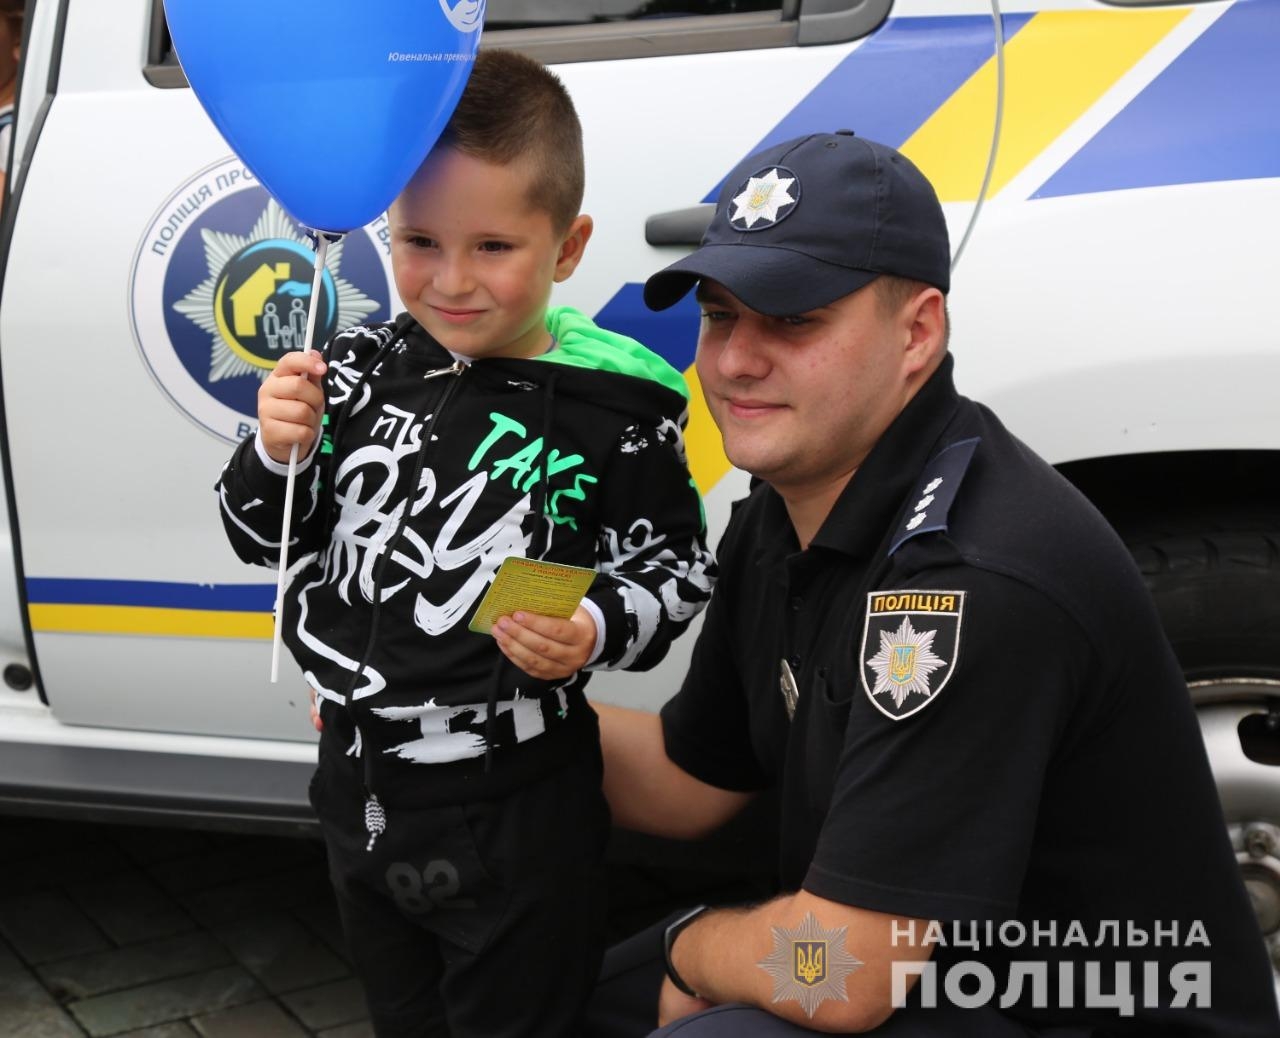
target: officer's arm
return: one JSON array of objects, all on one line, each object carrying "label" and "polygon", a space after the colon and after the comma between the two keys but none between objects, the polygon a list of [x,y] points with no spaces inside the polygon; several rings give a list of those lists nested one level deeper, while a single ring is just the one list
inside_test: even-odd
[{"label": "officer's arm", "polygon": [[753,794],[726,790],[697,780],[669,759],[666,752],[661,720],[656,714],[597,703],[593,704],[599,715],[604,759],[604,790],[617,826],[671,838],[692,839],[707,835],[736,815],[750,800]]},{"label": "officer's arm", "polygon": [[671,950],[672,963],[683,981],[701,998],[713,1003],[746,1002],[805,1028],[830,1033],[863,1033],[882,1024],[894,1011],[894,973],[899,975],[900,996],[912,987],[919,973],[911,966],[928,960],[933,945],[904,936],[924,933],[927,922],[870,911],[826,900],[803,890],[748,909],[725,909],[706,912],[681,931]]}]

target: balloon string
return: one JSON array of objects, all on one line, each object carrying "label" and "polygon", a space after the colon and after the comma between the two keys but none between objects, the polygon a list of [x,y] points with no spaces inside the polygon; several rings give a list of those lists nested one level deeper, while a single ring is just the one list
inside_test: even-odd
[{"label": "balloon string", "polygon": [[[287,473],[280,545],[280,554],[274,613],[274,625],[270,683],[277,683],[282,642],[283,599],[285,579],[288,562],[288,549],[298,457],[298,446],[296,442],[291,448]],[[317,242],[315,265],[307,318],[303,351],[311,350],[313,346],[322,281],[330,238],[325,233],[316,231],[315,235]]]}]

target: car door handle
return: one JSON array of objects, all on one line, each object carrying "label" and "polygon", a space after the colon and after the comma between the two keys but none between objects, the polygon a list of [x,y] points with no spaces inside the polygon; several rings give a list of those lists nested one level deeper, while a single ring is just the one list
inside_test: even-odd
[{"label": "car door handle", "polygon": [[678,245],[695,246],[699,245],[715,211],[715,204],[706,203],[695,206],[652,215],[645,222],[645,237],[648,244],[656,246],[665,245]]}]

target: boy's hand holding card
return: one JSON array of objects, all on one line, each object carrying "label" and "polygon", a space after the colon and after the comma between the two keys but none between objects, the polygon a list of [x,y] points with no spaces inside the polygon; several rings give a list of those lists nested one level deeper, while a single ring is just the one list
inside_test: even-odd
[{"label": "boy's hand holding card", "polygon": [[524,672],[545,681],[571,676],[586,664],[596,643],[596,624],[590,613],[579,604],[597,574],[591,569],[513,557],[505,560],[468,626],[475,632],[493,634],[501,651]]}]

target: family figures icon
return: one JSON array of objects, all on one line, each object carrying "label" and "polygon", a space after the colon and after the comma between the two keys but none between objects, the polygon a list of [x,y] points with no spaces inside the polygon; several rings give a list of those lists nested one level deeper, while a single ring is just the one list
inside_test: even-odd
[{"label": "family figures icon", "polygon": [[277,305],[273,302],[265,303],[261,327],[269,349],[288,351],[301,348],[305,340],[307,313],[302,299],[294,298],[290,304],[290,308],[283,322],[277,311]]}]

